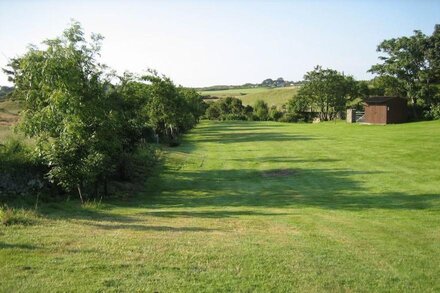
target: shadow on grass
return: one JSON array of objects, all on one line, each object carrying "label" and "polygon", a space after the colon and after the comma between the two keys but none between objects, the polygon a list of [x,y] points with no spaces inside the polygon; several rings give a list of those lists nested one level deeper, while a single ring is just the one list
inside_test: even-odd
[{"label": "shadow on grass", "polygon": [[88,220],[92,221],[113,222],[133,223],[138,221],[138,220],[129,216],[113,213],[110,211],[117,205],[104,204],[100,207],[94,208],[90,208],[84,207],[78,202],[72,201],[74,202],[65,202],[51,203],[43,205],[40,210],[40,213],[43,214],[46,218],[58,220],[63,219],[69,219]]},{"label": "shadow on grass", "polygon": [[276,216],[287,215],[287,213],[276,213],[249,211],[240,211],[218,210],[214,210],[210,211],[157,211],[147,212],[143,214],[155,217],[174,218],[180,218],[184,217],[193,218],[234,218],[242,216]]},{"label": "shadow on grass", "polygon": [[232,161],[243,162],[256,161],[260,163],[332,163],[341,161],[342,160],[324,158],[312,159],[306,159],[308,160],[289,157],[274,156],[272,157],[260,157],[253,159],[255,160],[250,160],[249,158],[235,159],[228,159]]},{"label": "shadow on grass", "polygon": [[0,243],[0,249],[16,249],[29,250],[33,250],[41,248],[39,247],[34,245],[28,244],[12,244],[1,242]]},{"label": "shadow on grass", "polygon": [[182,227],[160,226],[152,226],[136,224],[110,224],[92,223],[88,223],[88,225],[101,229],[106,230],[118,230],[125,229],[123,230],[141,231],[145,231],[168,232],[211,232],[218,231],[218,229],[205,228],[201,227]]},{"label": "shadow on grass", "polygon": [[[263,142],[269,141],[274,142],[293,141],[298,140],[302,141],[316,139],[315,137],[295,134],[272,133],[270,132],[263,133],[241,132],[235,132],[223,132],[220,134],[217,132],[210,134],[203,134],[194,141],[200,143],[211,142],[215,142],[223,144],[236,143]],[[190,144],[192,142],[187,142]]]},{"label": "shadow on grass", "polygon": [[[393,192],[373,194],[363,187],[363,183],[352,179],[352,175],[374,175],[378,172],[364,172],[338,169],[334,170],[322,169],[273,169],[264,171],[246,170],[214,170],[195,172],[169,170],[164,170],[156,190],[150,192],[158,194],[150,200],[148,206],[156,208],[176,207],[183,208],[195,208],[204,207],[208,208],[229,207],[268,207],[272,208],[295,207],[316,207],[330,209],[358,210],[363,209],[427,209],[440,205],[440,194],[419,194],[415,195],[399,192]],[[231,215],[212,212],[212,215],[195,213],[194,216],[215,217],[227,217]]]}]

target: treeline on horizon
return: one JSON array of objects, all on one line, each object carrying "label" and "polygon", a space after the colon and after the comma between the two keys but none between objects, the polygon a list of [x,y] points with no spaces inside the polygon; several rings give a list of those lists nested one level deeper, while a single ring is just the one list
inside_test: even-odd
[{"label": "treeline on horizon", "polygon": [[198,91],[215,91],[235,89],[243,89],[259,87],[275,88],[280,87],[298,86],[303,84],[305,82],[301,81],[288,81],[281,77],[280,77],[276,79],[267,78],[260,83],[247,83],[240,85],[217,85],[204,87],[194,88]]},{"label": "treeline on horizon", "polygon": [[20,141],[12,140],[0,144],[0,195],[11,194],[39,193],[68,196],[73,192],[77,193],[82,202],[108,194],[108,182],[130,180],[141,172],[144,176],[147,167],[155,162],[158,143],[174,146],[179,144],[179,136],[195,126],[205,111],[204,102],[195,90],[177,86],[167,77],[150,70],[144,76],[127,73],[119,76],[98,61],[103,36],[92,34],[90,40],[86,39],[79,23],[74,22],[60,37],[44,41],[43,49],[32,45],[23,56],[12,59],[5,70],[14,86],[14,91],[4,88],[5,92],[20,102],[22,109],[16,130],[32,140],[32,148]]},{"label": "treeline on horizon", "polygon": [[[440,25],[435,25],[432,35],[428,36],[417,30],[412,36],[396,38],[385,40],[377,46],[381,63],[373,65],[368,71],[379,75],[370,81],[358,81],[353,78],[335,70],[317,66],[311,71],[306,73],[297,94],[281,107],[270,105],[261,100],[255,102],[253,106],[244,106],[239,99],[232,97],[211,102],[206,112],[206,118],[213,120],[267,120],[288,122],[309,121],[316,117],[322,120],[329,120],[343,116],[347,108],[361,109],[363,101],[370,96],[398,96],[407,98],[412,120],[428,119],[440,119]],[[259,85],[264,86],[265,82]]]}]

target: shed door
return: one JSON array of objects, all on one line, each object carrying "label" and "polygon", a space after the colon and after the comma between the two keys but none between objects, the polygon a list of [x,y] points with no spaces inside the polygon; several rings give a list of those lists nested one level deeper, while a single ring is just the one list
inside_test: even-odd
[{"label": "shed door", "polygon": [[386,124],[387,118],[386,120],[387,114],[387,107],[384,105],[370,105],[369,108],[370,116],[368,120],[369,123],[373,123]]}]

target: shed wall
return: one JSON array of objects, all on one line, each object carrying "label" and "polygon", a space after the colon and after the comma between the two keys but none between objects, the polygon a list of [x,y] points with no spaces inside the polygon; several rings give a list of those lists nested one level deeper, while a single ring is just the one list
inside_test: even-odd
[{"label": "shed wall", "polygon": [[376,105],[372,104],[374,105],[367,105],[365,108],[365,123],[382,124],[386,124],[387,122],[387,106],[385,105]]},{"label": "shed wall", "polygon": [[403,99],[395,99],[388,101],[387,105],[389,109],[388,112],[387,119],[387,123],[399,123],[406,122],[408,118],[408,112],[407,101]]}]

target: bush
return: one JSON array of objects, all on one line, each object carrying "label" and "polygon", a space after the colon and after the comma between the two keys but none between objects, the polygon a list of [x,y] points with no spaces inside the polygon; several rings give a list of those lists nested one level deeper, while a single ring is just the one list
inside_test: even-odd
[{"label": "bush", "polygon": [[435,120],[440,120],[440,104],[436,105],[432,105],[429,110],[425,112],[425,115],[426,119]]},{"label": "bush", "polygon": [[215,102],[209,104],[208,108],[207,108],[205,113],[205,117],[210,120],[248,120],[248,113],[251,108],[252,111],[252,107],[244,107],[241,100],[236,98],[230,97],[226,97],[228,98],[221,99]]},{"label": "bush", "polygon": [[275,105],[270,108],[268,116],[271,121],[279,121],[281,117],[282,119],[283,113],[284,112],[279,111],[277,107]]},{"label": "bush", "polygon": [[148,144],[140,144],[133,153],[127,153],[121,154],[116,170],[115,177],[114,179],[127,181],[136,179],[142,177],[152,169],[152,168],[157,162],[159,158],[159,149],[155,146]]},{"label": "bush", "polygon": [[269,116],[269,109],[267,103],[262,100],[257,100],[254,105],[254,118],[255,120],[264,121],[268,120]]},{"label": "bush", "polygon": [[42,189],[45,185],[44,176],[46,169],[32,153],[28,147],[18,140],[14,139],[12,140],[8,140],[4,145],[0,145],[0,194],[27,194],[35,192]]}]

